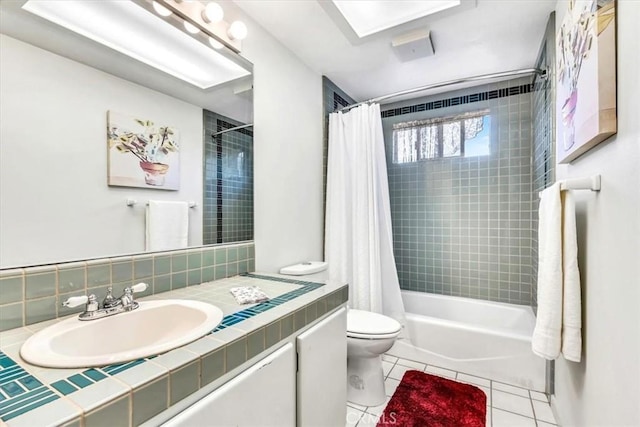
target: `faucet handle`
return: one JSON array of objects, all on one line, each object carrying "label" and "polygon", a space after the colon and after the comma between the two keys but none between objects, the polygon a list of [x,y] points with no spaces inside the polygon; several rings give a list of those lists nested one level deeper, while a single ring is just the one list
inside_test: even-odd
[{"label": "faucet handle", "polygon": [[130,287],[131,292],[134,293],[138,293],[143,292],[148,288],[148,284],[142,282]]},{"label": "faucet handle", "polygon": [[76,307],[83,304],[87,304],[89,301],[89,297],[85,295],[83,296],[77,296],[68,298],[67,300],[62,303],[62,307],[63,306],[71,308]]}]

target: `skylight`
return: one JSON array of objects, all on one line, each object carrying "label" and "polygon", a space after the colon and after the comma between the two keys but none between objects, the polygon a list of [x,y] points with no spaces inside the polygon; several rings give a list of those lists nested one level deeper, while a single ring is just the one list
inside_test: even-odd
[{"label": "skylight", "polygon": [[56,1],[30,0],[24,4],[23,9],[113,49],[202,89],[206,89],[231,80],[248,75],[249,72],[209,47],[171,25],[162,18],[129,1],[97,1],[75,0]]},{"label": "skylight", "polygon": [[460,5],[461,0],[399,1],[395,0],[332,0],[335,5],[350,25],[357,35],[361,38],[408,22],[423,17]]}]

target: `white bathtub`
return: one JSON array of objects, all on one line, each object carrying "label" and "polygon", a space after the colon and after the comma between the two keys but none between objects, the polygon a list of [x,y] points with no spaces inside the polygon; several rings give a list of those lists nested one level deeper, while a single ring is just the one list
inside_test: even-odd
[{"label": "white bathtub", "polygon": [[531,348],[531,339],[535,323],[535,317],[531,308],[526,306],[492,302],[459,297],[446,296],[410,291],[402,291],[407,320],[407,334],[411,342],[400,338],[388,354],[507,383],[543,392],[545,388],[545,360],[533,354]]}]

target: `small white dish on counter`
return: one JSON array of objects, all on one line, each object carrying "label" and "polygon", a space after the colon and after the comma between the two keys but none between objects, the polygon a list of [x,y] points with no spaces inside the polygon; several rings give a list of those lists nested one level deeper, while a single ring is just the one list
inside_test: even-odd
[{"label": "small white dish on counter", "polygon": [[76,317],[59,322],[36,333],[21,346],[20,355],[27,362],[39,366],[55,368],[78,368],[102,366],[129,361],[162,353],[192,342],[212,331],[222,321],[223,313],[218,307],[204,302],[185,300],[163,300],[159,301],[141,301],[138,309],[132,311],[90,321],[81,321]]}]

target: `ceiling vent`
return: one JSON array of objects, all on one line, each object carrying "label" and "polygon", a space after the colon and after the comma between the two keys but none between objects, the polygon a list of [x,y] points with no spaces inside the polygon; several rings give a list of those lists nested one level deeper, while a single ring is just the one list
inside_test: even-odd
[{"label": "ceiling vent", "polygon": [[392,47],[395,54],[402,62],[406,62],[417,59],[434,55],[435,51],[433,45],[430,35],[430,31],[425,31],[423,30],[410,33],[397,37],[392,40]]}]

